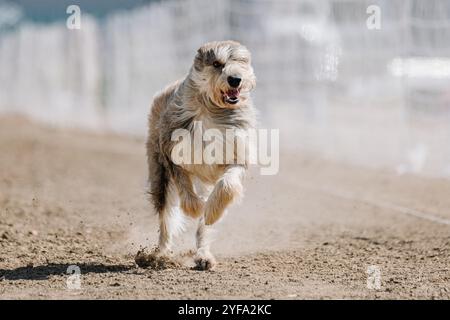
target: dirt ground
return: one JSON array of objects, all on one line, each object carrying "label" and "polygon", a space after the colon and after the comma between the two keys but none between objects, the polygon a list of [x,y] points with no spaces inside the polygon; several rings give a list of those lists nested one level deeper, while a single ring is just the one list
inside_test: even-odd
[{"label": "dirt ground", "polygon": [[[219,223],[213,251],[220,262],[216,270],[207,272],[192,270],[188,258],[184,266],[165,270],[150,270],[136,267],[133,258],[140,246],[153,246],[156,242],[157,231],[156,218],[146,198],[146,172],[144,140],[43,127],[19,118],[0,118],[0,299],[77,299],[81,298],[144,299],[212,298],[339,299],[450,299],[450,181],[406,175],[399,176],[390,171],[367,169],[325,160],[313,155],[282,152],[279,175],[261,176],[256,168],[252,169],[246,182],[246,196],[242,203],[232,208],[224,221]],[[69,289],[67,269],[72,265],[79,266],[81,289]],[[379,289],[368,289],[368,268],[379,270],[381,285]],[[179,239],[180,254],[194,246],[193,233]]]}]

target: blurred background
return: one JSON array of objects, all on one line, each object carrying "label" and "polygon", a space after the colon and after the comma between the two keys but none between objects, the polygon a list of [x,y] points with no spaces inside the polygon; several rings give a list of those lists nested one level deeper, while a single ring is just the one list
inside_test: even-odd
[{"label": "blurred background", "polygon": [[[251,50],[258,84],[254,97],[260,116],[261,127],[280,129],[282,150],[306,151],[339,161],[365,166],[387,168],[398,174],[411,173],[450,178],[450,1],[446,0],[318,0],[174,0],[162,1],[140,0],[0,0],[0,113],[25,115],[43,123],[60,127],[74,127],[104,132],[114,132],[142,137],[146,135],[146,120],[152,96],[165,85],[185,75],[199,46],[210,40],[231,39],[240,41]],[[72,30],[66,26],[67,6],[76,4],[81,8],[81,28]],[[380,29],[370,29],[366,22],[374,13],[366,11],[371,4],[380,7]]]}]

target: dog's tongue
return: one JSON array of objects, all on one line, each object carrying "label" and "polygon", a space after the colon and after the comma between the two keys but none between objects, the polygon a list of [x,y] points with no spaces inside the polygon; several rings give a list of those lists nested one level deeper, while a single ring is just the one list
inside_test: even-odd
[{"label": "dog's tongue", "polygon": [[231,89],[227,91],[227,94],[229,98],[233,98],[234,99],[238,97],[239,95],[239,90],[237,89]]}]

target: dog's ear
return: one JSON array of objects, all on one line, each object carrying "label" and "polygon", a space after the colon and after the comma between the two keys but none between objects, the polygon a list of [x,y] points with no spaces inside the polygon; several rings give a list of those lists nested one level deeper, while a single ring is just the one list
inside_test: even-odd
[{"label": "dog's ear", "polygon": [[205,55],[204,48],[202,47],[197,50],[197,53],[194,60],[194,67],[196,70],[197,71],[202,71],[204,67],[204,62],[205,58],[204,57]]},{"label": "dog's ear", "polygon": [[216,57],[215,53],[213,49],[208,49],[204,54],[204,61],[206,65],[212,65],[216,59]]},{"label": "dog's ear", "polygon": [[194,66],[197,71],[201,71],[204,67],[208,65],[212,65],[215,60],[215,53],[213,49],[209,48],[203,46],[197,50],[197,54],[194,61]]}]

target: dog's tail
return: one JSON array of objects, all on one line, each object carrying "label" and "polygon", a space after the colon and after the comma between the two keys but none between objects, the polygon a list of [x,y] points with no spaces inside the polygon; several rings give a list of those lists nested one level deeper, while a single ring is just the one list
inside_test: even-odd
[{"label": "dog's tail", "polygon": [[151,152],[148,148],[148,150],[152,154],[148,154],[149,176],[149,182],[150,184],[148,192],[151,198],[151,202],[152,202],[157,213],[161,214],[165,207],[166,203],[166,197],[169,180],[168,172],[164,165],[159,161],[159,155],[155,152]]}]

